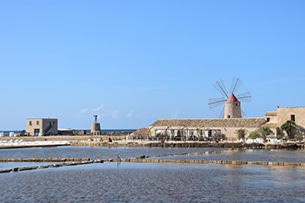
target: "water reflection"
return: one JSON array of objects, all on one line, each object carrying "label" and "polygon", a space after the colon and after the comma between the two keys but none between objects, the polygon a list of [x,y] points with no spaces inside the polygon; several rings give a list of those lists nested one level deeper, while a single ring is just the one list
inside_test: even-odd
[{"label": "water reflection", "polygon": [[[56,168],[39,169],[32,171],[13,172],[0,174],[0,202],[305,202],[304,186],[305,182],[305,167],[278,166],[211,164],[148,163],[109,162]],[[172,159],[239,160],[252,161],[281,161],[304,162],[304,151],[266,151],[262,150],[236,151],[227,151],[223,149],[185,148],[110,148],[70,147],[62,147],[58,148],[43,148],[4,150],[0,150],[0,157],[69,157],[110,158],[117,159],[118,155],[123,158],[145,155],[153,158]]]},{"label": "water reflection", "polygon": [[[269,167],[261,166],[252,166],[245,165],[239,168],[228,168],[224,165],[210,164],[199,164],[145,163],[122,163],[111,163],[84,165],[53,169],[48,169],[16,173],[0,174],[1,185],[0,196],[0,202],[120,202],[284,202],[288,201],[295,202],[300,202],[305,200],[305,196],[303,186],[305,183],[304,168],[285,167],[285,171],[277,170],[269,170]],[[270,167],[273,168],[283,168],[283,166]]]},{"label": "water reflection", "polygon": [[79,157],[77,158],[104,159],[110,159],[108,158],[118,159],[118,155],[122,158],[138,157],[144,155],[150,158],[167,159],[190,159],[213,160],[231,160],[254,161],[284,162],[305,162],[304,150],[297,150],[293,151],[285,150],[229,150],[221,148],[159,148],[137,147],[115,147],[111,148],[103,147],[57,147],[55,148],[40,148],[18,149],[0,149],[0,158],[38,158],[57,157],[72,158]]}]

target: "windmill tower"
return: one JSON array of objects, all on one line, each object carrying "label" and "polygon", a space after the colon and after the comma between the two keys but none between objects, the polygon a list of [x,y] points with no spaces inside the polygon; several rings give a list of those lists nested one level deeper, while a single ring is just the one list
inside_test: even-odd
[{"label": "windmill tower", "polygon": [[224,84],[222,81],[217,81],[214,86],[223,97],[221,98],[213,98],[209,99],[209,107],[211,108],[224,104],[223,117],[224,118],[242,118],[241,101],[251,101],[251,97],[250,92],[246,92],[238,95],[236,97],[236,93],[242,83],[242,81],[238,78],[233,78],[229,94]]}]

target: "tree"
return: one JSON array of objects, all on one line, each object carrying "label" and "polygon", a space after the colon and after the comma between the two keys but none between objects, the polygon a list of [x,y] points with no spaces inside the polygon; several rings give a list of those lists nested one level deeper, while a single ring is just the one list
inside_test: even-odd
[{"label": "tree", "polygon": [[299,130],[298,130],[295,137],[297,139],[295,140],[302,141],[303,140],[303,136],[304,136],[302,132]]},{"label": "tree", "polygon": [[201,130],[198,128],[196,129],[197,133],[198,140],[202,141],[203,139],[202,130]]},{"label": "tree", "polygon": [[244,129],[240,129],[238,130],[237,131],[237,136],[239,140],[242,139],[244,139],[246,134],[246,130]]},{"label": "tree", "polygon": [[276,138],[279,139],[283,139],[284,137],[284,135],[283,130],[277,127],[276,129],[277,133]]},{"label": "tree", "polygon": [[293,136],[292,132],[295,127],[296,126],[295,121],[291,120],[287,120],[281,127],[282,130],[286,132],[289,139],[293,138]]},{"label": "tree", "polygon": [[181,136],[182,140],[185,140],[186,134],[184,130],[184,127],[181,131]]},{"label": "tree", "polygon": [[252,132],[251,132],[249,136],[248,137],[248,138],[253,139],[254,139],[262,137],[261,133],[257,130]]},{"label": "tree", "polygon": [[214,137],[214,140],[226,140],[226,135],[222,133],[218,132],[216,132],[213,137]]},{"label": "tree", "polygon": [[272,130],[268,127],[260,127],[258,130],[258,131],[261,135],[261,139],[262,137],[265,141],[267,136],[267,135],[272,134],[274,134]]}]

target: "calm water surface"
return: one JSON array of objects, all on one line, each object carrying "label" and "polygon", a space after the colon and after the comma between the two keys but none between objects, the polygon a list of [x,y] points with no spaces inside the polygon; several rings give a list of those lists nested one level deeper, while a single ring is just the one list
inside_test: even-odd
[{"label": "calm water surface", "polygon": [[[94,164],[43,169],[28,171],[5,173],[0,174],[0,202],[305,202],[305,167],[241,165],[237,166],[232,165],[204,164],[150,163],[106,163],[100,164]],[[43,148],[0,150],[0,157],[79,157],[100,158],[115,158],[118,154],[122,157],[134,157],[142,155],[153,157],[178,159],[185,158],[208,159],[215,160],[219,159],[246,160],[263,160],[285,161],[291,159],[298,162],[304,162],[304,151],[247,151],[241,152],[233,151],[221,151],[224,149],[182,148],[167,149],[159,148],[101,148],[79,147],[62,147],[58,148]]]},{"label": "calm water surface", "polygon": [[137,157],[143,155],[149,156],[150,158],[171,159],[192,159],[215,160],[232,160],[255,161],[267,161],[290,162],[305,162],[305,150],[238,150],[234,150],[219,148],[159,148],[137,147],[115,147],[111,148],[105,147],[53,147],[45,148],[34,148],[12,149],[0,149],[0,158],[29,158],[27,157],[36,158],[58,157],[67,158],[88,158],[92,159],[103,158],[101,159],[116,158],[118,154],[122,158]]}]

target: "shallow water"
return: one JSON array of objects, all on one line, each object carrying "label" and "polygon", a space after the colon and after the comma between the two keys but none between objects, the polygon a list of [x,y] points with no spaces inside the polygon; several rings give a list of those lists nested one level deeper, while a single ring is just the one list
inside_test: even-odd
[{"label": "shallow water", "polygon": [[86,158],[95,159],[99,158],[104,159],[121,157],[122,158],[126,158],[137,157],[143,155],[150,157],[148,158],[171,159],[190,159],[213,160],[231,160],[254,161],[264,161],[287,162],[305,162],[305,150],[233,150],[221,148],[160,148],[138,147],[114,147],[110,148],[106,147],[42,147],[40,148],[30,148],[8,149],[0,149],[0,158],[46,158],[51,157],[58,158]]},{"label": "shallow water", "polygon": [[[106,162],[102,164],[94,164],[32,170],[28,171],[4,173],[0,174],[0,202],[305,202],[305,167],[276,166],[240,165],[205,164],[154,163],[112,163]],[[282,161],[287,160],[300,161],[304,159],[304,151],[250,151],[240,152],[221,151],[225,149],[211,149],[177,148],[173,149],[155,148],[115,148],[62,147],[58,148],[42,148],[7,150],[0,150],[0,157],[52,157],[74,157],[105,158],[114,157],[118,154],[122,157],[134,157],[142,155],[156,156],[160,158],[186,158],[221,159],[225,158],[235,160],[250,159]],[[206,154],[200,152],[210,152]]]},{"label": "shallow water", "polygon": [[199,152],[204,151],[214,151],[216,150],[221,151],[221,149],[207,148],[204,149],[200,148],[159,148],[137,147],[115,147],[111,148],[105,147],[43,147],[39,148],[30,148],[4,149],[0,149],[0,158],[25,158],[29,157],[34,158],[60,157],[67,158],[86,158],[95,159],[100,158],[104,159],[111,158],[116,158],[118,154],[122,158],[126,158],[135,157],[143,155],[152,156],[168,155],[175,154],[182,154]]},{"label": "shallow water", "polygon": [[280,162],[301,162],[305,163],[305,151],[303,150],[267,150],[269,151],[263,150],[228,150],[225,150],[221,151],[214,151],[210,153],[191,153],[187,155],[168,156],[160,157],[163,159],[179,159],[212,160],[232,160],[253,161],[257,161]]},{"label": "shallow water", "polygon": [[0,174],[1,185],[0,196],[0,202],[305,202],[304,188],[305,180],[305,168],[281,167],[251,166],[246,165],[237,167],[232,167],[227,165],[205,164],[172,164],[166,163],[162,164],[146,163],[106,163],[102,164],[96,164],[48,169],[43,169],[14,173]]}]

